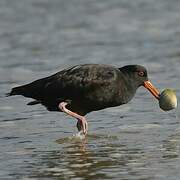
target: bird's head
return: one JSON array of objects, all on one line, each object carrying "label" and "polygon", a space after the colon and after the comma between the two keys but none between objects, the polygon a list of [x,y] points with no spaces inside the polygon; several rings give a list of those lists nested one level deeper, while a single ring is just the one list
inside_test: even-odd
[{"label": "bird's head", "polygon": [[124,73],[126,74],[130,77],[127,79],[130,79],[135,86],[138,87],[143,86],[150,91],[153,96],[157,99],[159,99],[160,94],[156,87],[151,83],[148,79],[147,71],[145,67],[138,65],[129,65],[125,66],[119,69]]}]

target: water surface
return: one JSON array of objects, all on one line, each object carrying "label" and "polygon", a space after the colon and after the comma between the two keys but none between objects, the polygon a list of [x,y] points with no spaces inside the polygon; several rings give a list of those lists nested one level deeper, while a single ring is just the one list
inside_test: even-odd
[{"label": "water surface", "polygon": [[4,180],[19,179],[25,180],[54,179],[70,179],[74,180],[93,179],[131,179],[135,180],[166,179],[180,180],[180,118],[179,107],[176,111],[164,112],[160,109],[156,100],[143,88],[139,89],[134,99],[129,103],[120,107],[112,108],[88,114],[87,118],[89,123],[89,134],[85,140],[81,140],[72,136],[77,133],[75,120],[62,113],[47,112],[45,108],[39,105],[33,106],[25,106],[30,100],[19,96],[7,98],[3,96],[14,86],[26,83],[51,74],[70,65],[85,63],[97,63],[112,64],[119,67],[128,64],[140,64],[146,66],[149,72],[149,77],[155,86],[161,90],[165,88],[174,88],[180,97],[180,49],[180,1],[176,0],[167,1],[159,0],[146,1],[142,0],[115,0],[111,1],[81,0],[50,0],[0,0],[0,7],[0,135],[0,179]]}]

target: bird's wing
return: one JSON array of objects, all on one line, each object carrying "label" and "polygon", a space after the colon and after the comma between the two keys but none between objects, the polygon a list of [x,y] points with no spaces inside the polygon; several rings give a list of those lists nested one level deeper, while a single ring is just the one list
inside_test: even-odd
[{"label": "bird's wing", "polygon": [[55,97],[64,97],[66,98],[77,97],[84,94],[97,89],[97,88],[101,88],[102,89],[109,86],[110,84],[114,83],[117,79],[117,71],[120,72],[119,70],[113,67],[105,65],[95,65],[89,64],[85,65],[80,65],[72,67],[73,68],[66,69],[55,74],[53,78],[51,78],[51,81],[45,84],[44,93],[47,95],[51,95]]}]

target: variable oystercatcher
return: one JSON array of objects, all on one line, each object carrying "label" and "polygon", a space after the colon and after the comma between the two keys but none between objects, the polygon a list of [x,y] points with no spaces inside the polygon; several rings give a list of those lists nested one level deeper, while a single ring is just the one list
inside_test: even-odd
[{"label": "variable oystercatcher", "polygon": [[138,87],[143,86],[149,90],[155,98],[159,99],[159,92],[151,83],[148,79],[147,72],[146,68],[142,66],[138,65],[129,65],[119,68],[112,66],[108,65],[96,64],[85,64],[83,65],[78,65],[61,71],[53,75],[35,81],[25,85],[13,88],[8,95],[22,95],[26,97],[36,99],[27,105],[34,105],[40,103],[46,107],[50,111],[59,111],[64,112],[78,120],[77,125],[78,131],[83,130],[83,134],[87,134],[88,124],[84,116],[91,111],[95,111],[110,107],[113,107],[128,103],[133,97]]}]

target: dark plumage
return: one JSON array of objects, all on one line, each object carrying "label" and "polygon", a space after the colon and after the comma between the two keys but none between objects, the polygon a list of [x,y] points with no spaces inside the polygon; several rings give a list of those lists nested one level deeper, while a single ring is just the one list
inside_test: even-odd
[{"label": "dark plumage", "polygon": [[[83,116],[92,111],[95,111],[109,107],[118,106],[126,103],[130,101],[133,97],[138,87],[145,85],[145,81],[149,83],[146,70],[143,66],[137,65],[130,65],[119,68],[114,67],[109,65],[91,64],[85,64],[83,65],[78,65],[61,71],[51,76],[37,80],[31,83],[21,86],[13,88],[11,92],[7,95],[23,95],[23,96],[35,99],[36,100],[27,104],[32,105],[40,103],[45,106],[48,110],[53,111],[64,111],[58,106],[62,102],[66,102],[67,104],[66,108],[82,116]],[[151,90],[151,88],[145,87],[150,90],[152,94],[158,98],[158,94],[157,90]]]}]

